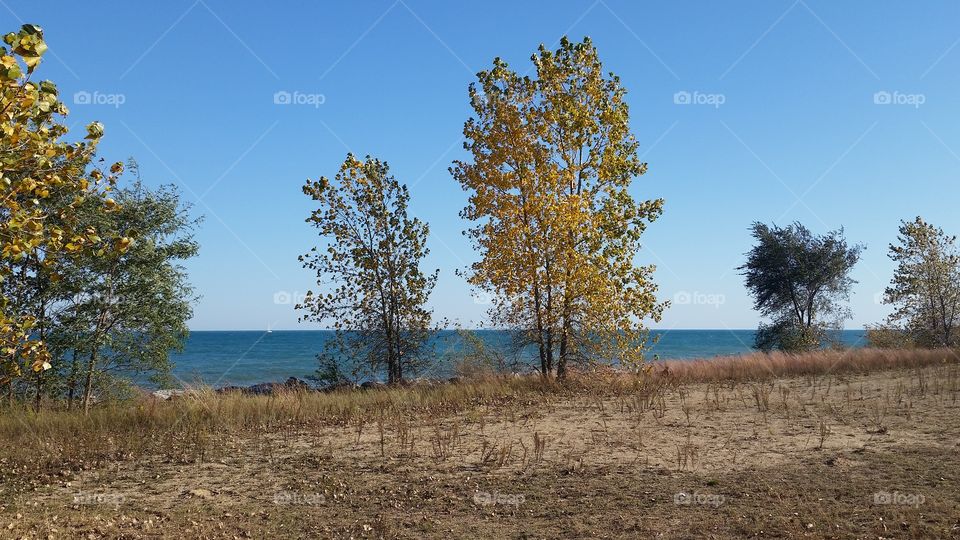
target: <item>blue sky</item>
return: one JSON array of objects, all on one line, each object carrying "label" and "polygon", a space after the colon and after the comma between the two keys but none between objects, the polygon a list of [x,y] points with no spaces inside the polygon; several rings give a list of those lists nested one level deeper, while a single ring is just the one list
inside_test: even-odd
[{"label": "blue sky", "polygon": [[[783,1],[654,3],[611,0],[465,3],[412,0],[249,3],[209,0],[150,2],[70,2],[1,0],[0,15],[5,33],[28,21],[42,25],[51,49],[38,74],[57,83],[72,112],[68,122],[78,129],[95,118],[107,126],[100,153],[109,161],[135,157],[148,183],[177,183],[206,220],[199,233],[202,254],[187,266],[202,300],[196,305],[192,329],[302,329],[289,302],[312,287],[312,277],[296,259],[318,240],[304,220],[312,206],[299,189],[307,177],[332,176],[348,150],[387,159],[397,177],[411,185],[413,213],[432,224],[428,267],[442,269],[431,303],[437,315],[467,322],[481,320],[485,307],[454,272],[474,259],[458,215],[466,196],[446,171],[451,161],[463,156],[461,129],[469,114],[467,85],[499,55],[521,72],[540,43],[555,47],[562,35],[593,38],[607,69],[618,74],[627,89],[633,127],[650,170],[634,186],[635,197],[667,199],[664,216],[649,228],[638,262],[657,264],[662,299],[677,299],[657,328],[752,328],[759,322],[736,269],[750,245],[747,227],[754,220],[784,224],[797,219],[818,233],[844,226],[848,239],[868,245],[856,270],[850,329],[881,319],[889,310],[875,301],[893,272],[885,250],[896,235],[898,221],[920,215],[954,233],[960,233],[957,203],[960,192],[960,2]],[[289,92],[294,103],[275,104],[276,92]]]}]

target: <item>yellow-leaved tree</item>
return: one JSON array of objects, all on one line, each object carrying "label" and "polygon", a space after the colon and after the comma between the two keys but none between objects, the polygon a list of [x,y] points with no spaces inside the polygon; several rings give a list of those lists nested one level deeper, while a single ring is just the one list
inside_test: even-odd
[{"label": "yellow-leaved tree", "polygon": [[537,77],[519,76],[497,57],[491,69],[478,74],[478,84],[471,84],[469,92],[474,115],[465,124],[464,133],[472,160],[455,162],[451,172],[470,197],[462,216],[475,224],[466,233],[482,256],[468,271],[469,282],[497,299],[490,312],[492,325],[518,330],[524,341],[538,350],[541,373],[564,377],[570,363],[613,362],[623,366],[641,366],[650,340],[643,320],[659,320],[666,304],[657,301],[652,266],[635,265],[642,231],[662,213],[663,199],[636,201],[627,190],[648,168],[637,156],[638,143],[630,132],[625,92],[616,75],[604,73],[596,49],[588,37],[578,44],[564,38],[555,53],[542,46],[532,58]]},{"label": "yellow-leaved tree", "polygon": [[44,307],[36,305],[32,298],[20,293],[25,288],[13,285],[15,278],[22,281],[41,274],[50,282],[56,282],[58,263],[77,253],[102,253],[107,250],[124,250],[123,239],[102,239],[93,228],[78,224],[74,210],[87,197],[105,197],[123,166],[116,162],[107,174],[91,165],[97,144],[103,133],[103,126],[96,121],[88,126],[85,141],[69,143],[62,140],[69,130],[59,120],[68,113],[53,82],[32,80],[34,73],[47,49],[40,26],[26,24],[17,32],[4,35],[0,53],[0,217],[0,373],[0,384],[11,385],[25,371],[40,374],[50,367],[50,357],[44,342]]}]

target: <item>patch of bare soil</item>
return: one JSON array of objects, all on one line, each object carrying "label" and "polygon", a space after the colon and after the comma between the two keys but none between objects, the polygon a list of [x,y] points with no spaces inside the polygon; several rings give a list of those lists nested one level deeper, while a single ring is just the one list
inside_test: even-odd
[{"label": "patch of bare soil", "polygon": [[218,441],[201,463],[175,463],[158,459],[121,462],[91,470],[66,471],[39,481],[4,481],[0,528],[1,538],[350,538],[638,538],[720,538],[743,537],[806,538],[960,538],[960,405],[956,385],[946,385],[943,367],[918,370],[880,372],[864,376],[779,379],[773,382],[682,385],[662,392],[638,392],[608,399],[559,395],[540,401],[474,409],[454,416],[431,418],[386,416],[353,425],[239,435]]}]

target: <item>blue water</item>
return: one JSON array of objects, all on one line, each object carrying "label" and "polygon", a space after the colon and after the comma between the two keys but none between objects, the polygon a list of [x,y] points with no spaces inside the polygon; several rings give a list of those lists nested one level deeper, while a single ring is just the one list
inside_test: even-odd
[{"label": "blue water", "polygon": [[[173,373],[180,382],[192,384],[200,383],[216,387],[231,385],[249,385],[262,382],[282,381],[290,377],[306,378],[315,372],[317,365],[316,356],[333,333],[326,331],[196,331],[191,333],[183,353],[171,355],[174,366]],[[661,337],[650,354],[651,360],[655,354],[661,360],[672,359],[708,358],[720,355],[733,355],[751,352],[754,330],[670,330],[651,332]],[[461,348],[460,339],[452,332],[443,332],[434,347],[438,357],[449,359],[455,357]],[[509,340],[507,333],[487,330],[477,332],[489,349],[506,351]],[[841,341],[850,346],[862,346],[865,342],[863,330],[844,330],[841,335]],[[444,369],[446,363],[441,361],[431,376],[449,376],[449,369]],[[526,360],[532,362],[532,351],[527,351]]]}]

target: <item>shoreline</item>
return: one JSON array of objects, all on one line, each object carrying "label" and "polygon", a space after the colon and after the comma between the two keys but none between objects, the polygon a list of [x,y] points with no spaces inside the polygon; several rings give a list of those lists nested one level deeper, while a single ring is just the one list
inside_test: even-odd
[{"label": "shoreline", "polygon": [[[900,367],[922,367],[960,361],[957,351],[950,349],[881,349],[859,347],[839,350],[829,349],[805,353],[757,352],[748,354],[720,355],[708,358],[680,359],[654,361],[646,363],[645,376],[653,378],[675,378],[699,382],[714,382],[726,380],[759,380],[780,377],[852,372],[863,372]],[[288,392],[313,392],[326,393],[356,390],[382,390],[390,387],[381,381],[364,381],[359,383],[347,381],[320,386],[290,375],[284,382],[270,381],[246,385],[227,385],[215,388],[206,387],[167,389],[152,389],[137,387],[139,391],[163,400],[208,390],[218,394],[235,393],[254,396]],[[470,382],[471,379],[502,378],[540,378],[539,372],[533,369],[524,372],[516,371],[505,372],[481,371],[479,376],[419,377],[404,381],[398,388],[410,388]],[[597,365],[587,369],[573,369],[571,379],[598,373],[622,377],[635,375],[632,371],[613,366]],[[902,362],[905,354],[913,358],[912,362]]]}]

